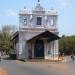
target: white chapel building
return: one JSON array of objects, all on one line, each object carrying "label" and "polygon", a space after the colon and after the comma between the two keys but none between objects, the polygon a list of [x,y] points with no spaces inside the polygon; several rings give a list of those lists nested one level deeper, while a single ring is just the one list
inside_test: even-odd
[{"label": "white chapel building", "polygon": [[13,35],[12,39],[13,45],[13,49],[16,54],[16,59],[43,59],[47,60],[45,59],[50,60],[58,60],[59,48],[58,41],[59,37],[58,34],[59,34],[57,26],[58,17],[58,13],[56,11],[52,10],[47,11],[43,8],[39,2],[38,2],[34,8],[33,7],[30,13],[24,6],[24,9],[20,10],[19,15],[19,30]]}]

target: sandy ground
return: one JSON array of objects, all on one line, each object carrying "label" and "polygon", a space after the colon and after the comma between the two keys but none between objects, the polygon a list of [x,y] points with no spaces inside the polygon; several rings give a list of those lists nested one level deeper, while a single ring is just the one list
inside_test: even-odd
[{"label": "sandy ground", "polygon": [[7,75],[6,71],[4,69],[0,68],[0,75]]},{"label": "sandy ground", "polygon": [[73,61],[69,58],[71,57],[65,57],[63,61],[61,62],[24,62],[16,60],[2,60],[2,62],[0,64],[0,75],[75,75],[75,61]]}]

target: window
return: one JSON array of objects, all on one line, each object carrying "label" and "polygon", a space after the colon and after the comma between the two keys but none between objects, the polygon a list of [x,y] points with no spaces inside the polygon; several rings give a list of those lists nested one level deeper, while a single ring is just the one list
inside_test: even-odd
[{"label": "window", "polygon": [[51,25],[53,25],[53,19],[51,19]]},{"label": "window", "polygon": [[27,22],[27,19],[24,19],[24,23],[26,26]]},{"label": "window", "polygon": [[37,17],[37,25],[41,25],[42,21],[41,23],[42,18],[41,17]]}]

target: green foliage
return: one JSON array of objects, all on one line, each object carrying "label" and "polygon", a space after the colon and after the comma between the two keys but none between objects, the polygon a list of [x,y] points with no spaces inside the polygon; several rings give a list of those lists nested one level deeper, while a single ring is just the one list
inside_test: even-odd
[{"label": "green foliage", "polygon": [[59,50],[61,55],[64,53],[66,55],[72,54],[71,53],[73,49],[75,53],[75,36],[64,36],[60,38],[62,39],[59,40]]},{"label": "green foliage", "polygon": [[11,37],[16,30],[16,27],[11,25],[5,25],[1,28],[3,29],[0,31],[0,51],[7,53],[7,54],[10,53],[11,50],[10,50],[12,46],[12,42],[10,41],[11,39]]},{"label": "green foliage", "polygon": [[0,32],[0,51],[5,52],[8,54],[10,51],[11,42],[10,39],[11,39],[9,34],[2,32]]}]

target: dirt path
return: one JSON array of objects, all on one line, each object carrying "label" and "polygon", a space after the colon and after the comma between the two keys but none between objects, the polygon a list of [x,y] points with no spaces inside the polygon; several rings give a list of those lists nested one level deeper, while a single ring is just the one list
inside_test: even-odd
[{"label": "dirt path", "polygon": [[0,68],[0,75],[7,75],[6,71],[4,69]]}]

